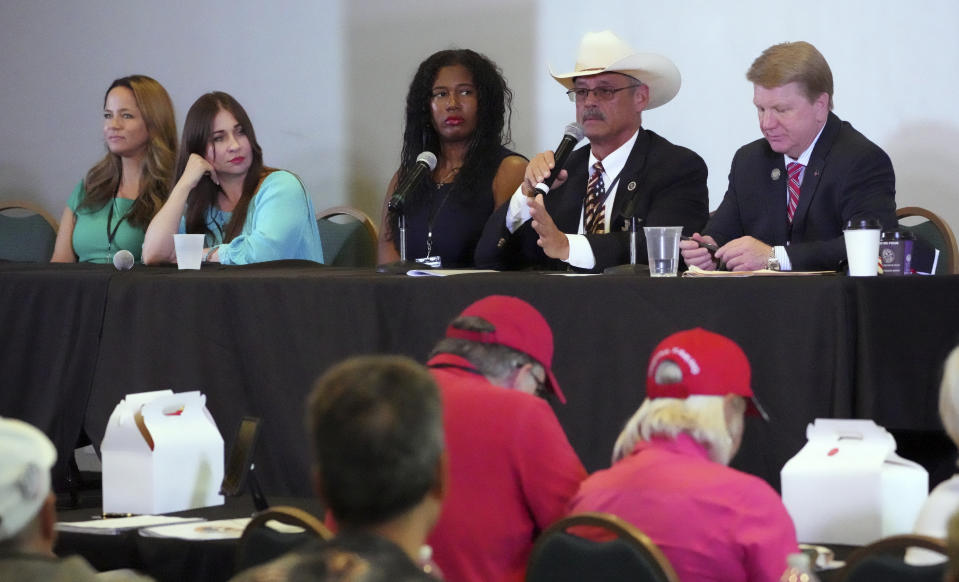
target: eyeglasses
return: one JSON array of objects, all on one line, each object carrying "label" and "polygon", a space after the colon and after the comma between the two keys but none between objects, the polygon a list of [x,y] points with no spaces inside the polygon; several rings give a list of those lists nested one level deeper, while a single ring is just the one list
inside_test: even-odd
[{"label": "eyeglasses", "polygon": [[534,366],[534,370],[531,374],[536,384],[534,394],[539,397],[546,398],[551,393],[546,383],[546,374],[544,369],[538,366]]},{"label": "eyeglasses", "polygon": [[582,102],[586,100],[591,92],[595,96],[598,101],[609,101],[613,98],[615,93],[626,89],[639,87],[639,84],[636,84],[614,89],[607,87],[598,87],[593,89],[583,88],[575,88],[566,92],[571,102]]}]

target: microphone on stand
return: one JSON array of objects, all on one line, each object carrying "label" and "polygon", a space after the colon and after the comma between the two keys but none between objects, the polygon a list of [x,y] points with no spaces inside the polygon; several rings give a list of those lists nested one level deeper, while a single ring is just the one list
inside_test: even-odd
[{"label": "microphone on stand", "polygon": [[604,274],[630,274],[649,273],[649,268],[647,264],[638,264],[637,249],[637,238],[640,225],[644,220],[635,216],[638,195],[634,195],[628,203],[621,214],[624,218],[629,226],[629,240],[630,262],[626,264],[604,268]]},{"label": "microphone on stand", "polygon": [[550,187],[564,166],[568,157],[575,147],[584,137],[584,129],[579,123],[571,123],[566,126],[564,136],[554,152],[554,167],[549,176],[533,187],[544,195],[548,193]]},{"label": "microphone on stand", "polygon": [[376,270],[381,273],[404,274],[412,269],[421,269],[429,267],[407,259],[406,250],[406,224],[403,209],[406,197],[417,188],[422,179],[436,167],[437,159],[433,152],[425,151],[418,155],[414,166],[393,193],[387,205],[388,212],[397,215],[400,260],[390,263],[378,265]]},{"label": "microphone on stand", "polygon": [[417,156],[415,164],[413,168],[407,175],[403,181],[396,189],[390,199],[388,206],[389,212],[402,212],[405,199],[418,185],[424,176],[435,169],[437,162],[437,157],[431,152],[425,151]]}]

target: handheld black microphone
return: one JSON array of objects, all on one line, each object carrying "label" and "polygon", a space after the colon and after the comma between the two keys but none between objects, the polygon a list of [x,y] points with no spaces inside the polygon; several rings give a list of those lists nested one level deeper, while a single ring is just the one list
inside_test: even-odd
[{"label": "handheld black microphone", "polygon": [[133,266],[135,261],[131,251],[123,249],[114,254],[112,260],[113,264],[117,270],[123,271],[130,270]]},{"label": "handheld black microphone", "polygon": [[403,204],[407,195],[414,190],[427,172],[431,172],[435,169],[437,162],[437,158],[432,152],[424,151],[416,158],[416,162],[413,168],[407,175],[403,182],[396,188],[388,204],[388,210],[391,212],[397,212],[402,211]]},{"label": "handheld black microphone", "polygon": [[554,152],[554,167],[549,176],[545,178],[542,182],[536,184],[534,188],[544,195],[549,191],[550,187],[565,164],[567,159],[577,143],[583,139],[584,135],[584,129],[579,123],[571,123],[566,126],[564,135],[561,142]]}]

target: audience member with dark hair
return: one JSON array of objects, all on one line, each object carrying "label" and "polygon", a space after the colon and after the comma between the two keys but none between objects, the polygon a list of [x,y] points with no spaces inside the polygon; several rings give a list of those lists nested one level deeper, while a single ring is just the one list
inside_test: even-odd
[{"label": "audience member with dark hair", "polygon": [[403,209],[406,221],[407,256],[410,260],[431,256],[438,257],[444,267],[472,267],[475,245],[490,214],[511,195],[522,179],[527,159],[504,147],[510,140],[511,92],[499,68],[485,56],[468,49],[440,50],[421,63],[411,83],[407,97],[405,126],[400,167],[389,184],[384,203],[379,248],[379,263],[388,263],[399,259],[398,215],[387,211],[387,205],[395,190],[414,167],[417,156],[426,150],[437,156],[436,169],[406,198]]},{"label": "audience member with dark hair", "polygon": [[307,404],[307,422],[313,444],[316,491],[338,525],[339,533],[330,541],[310,543],[281,558],[236,576],[236,582],[298,581],[412,582],[434,580],[415,565],[427,536],[438,518],[446,487],[446,473],[441,405],[435,382],[422,365],[398,356],[355,357],[329,369],[317,382]]},{"label": "audience member with dark hair", "polygon": [[787,556],[798,551],[795,527],[778,494],[762,479],[727,467],[742,442],[745,413],[762,414],[751,387],[749,362],[740,347],[726,337],[699,328],[676,333],[663,340],[653,351],[647,368],[646,399],[624,428],[615,444],[612,467],[595,473],[585,480],[571,503],[570,514],[595,511],[614,514],[636,525],[662,550],[682,580],[706,580],[730,582],[776,581],[785,569]]},{"label": "audience member with dark hair", "polygon": [[450,487],[440,520],[429,539],[436,561],[449,580],[468,582],[522,580],[534,540],[541,531],[564,514],[566,504],[586,474],[548,402],[534,394],[565,400],[552,370],[553,338],[549,324],[531,304],[514,297],[491,295],[468,306],[447,328],[446,337],[437,344],[427,364],[439,385],[442,396],[445,434],[450,461]]},{"label": "audience member with dark hair", "polygon": [[251,122],[244,108],[230,95],[222,92],[212,92],[202,96],[191,106],[185,122],[177,165],[177,181],[166,203],[149,225],[144,242],[144,263],[174,263],[176,258],[172,234],[178,233],[197,233],[205,235],[204,260],[230,264],[244,264],[283,259],[303,259],[319,262],[323,260],[320,238],[311,200],[299,179],[293,173],[264,166],[263,155]]},{"label": "audience member with dark hair", "polygon": [[0,417],[0,580],[22,582],[47,582],[54,581],[93,582],[109,580],[115,582],[147,582],[152,580],[129,571],[111,571],[108,578],[100,575],[80,556],[58,559],[53,550],[57,535],[55,525],[57,521],[56,500],[51,490],[50,470],[56,459],[56,451],[52,443],[41,431],[22,421]]},{"label": "audience member with dark hair", "polygon": [[51,262],[87,262],[110,263],[118,250],[129,250],[139,262],[146,228],[167,198],[172,181],[177,144],[176,123],[172,101],[164,88],[152,78],[142,75],[134,75],[113,80],[105,95],[103,109],[103,130],[107,153],[87,174],[74,190],[62,215]]}]

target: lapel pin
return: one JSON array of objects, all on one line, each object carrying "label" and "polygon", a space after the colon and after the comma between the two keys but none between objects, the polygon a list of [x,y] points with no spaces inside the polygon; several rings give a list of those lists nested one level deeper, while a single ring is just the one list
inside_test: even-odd
[{"label": "lapel pin", "polygon": [[773,181],[778,181],[781,176],[781,170],[777,168],[774,168],[771,172],[770,176]]},{"label": "lapel pin", "polygon": [[636,181],[630,181],[627,185],[627,190],[631,192],[635,190],[637,186],[637,185]]}]

